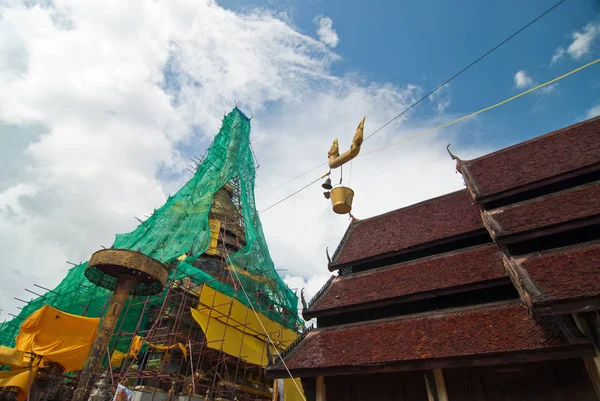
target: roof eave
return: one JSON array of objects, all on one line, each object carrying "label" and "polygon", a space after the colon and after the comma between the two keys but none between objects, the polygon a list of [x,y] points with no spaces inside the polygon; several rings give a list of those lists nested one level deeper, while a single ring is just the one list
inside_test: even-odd
[{"label": "roof eave", "polygon": [[[386,363],[362,364],[358,363],[352,365],[303,368],[296,369],[291,367],[289,371],[293,377],[304,377],[333,376],[359,374],[427,370],[473,367],[519,363],[541,362],[545,361],[587,357],[596,355],[593,343],[581,341],[577,343],[559,347],[534,350],[524,350],[486,354],[414,360],[397,361]],[[286,378],[290,375],[281,363],[267,367],[265,376],[270,379]]]}]

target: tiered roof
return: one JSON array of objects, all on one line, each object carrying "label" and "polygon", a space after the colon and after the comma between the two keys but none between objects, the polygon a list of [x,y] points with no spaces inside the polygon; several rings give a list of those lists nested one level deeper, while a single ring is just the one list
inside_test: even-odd
[{"label": "tiered roof", "polygon": [[468,190],[461,190],[385,214],[362,220],[353,220],[333,258],[333,262],[330,266],[330,271],[347,265],[360,263],[375,259],[380,259],[452,241],[459,238],[484,232],[484,228],[479,215],[479,210],[469,195]]},{"label": "tiered roof", "polygon": [[570,340],[553,319],[534,320],[527,314],[527,310],[517,302],[507,303],[405,316],[390,319],[312,330],[299,346],[285,357],[287,365],[293,376],[318,375],[326,369],[327,374],[348,374],[360,372],[372,367],[399,370],[415,370],[447,367],[472,366],[477,363],[492,364],[500,360],[509,361],[538,360],[540,351],[545,351],[547,360],[549,350],[556,359],[567,352],[573,355],[589,355],[593,348],[588,342],[577,339]]},{"label": "tiered roof", "polygon": [[532,307],[534,312],[539,315],[586,311],[600,308],[600,241],[592,241],[577,245],[522,256],[511,262],[527,276],[531,282],[525,288],[533,303]]},{"label": "tiered roof", "polygon": [[434,256],[345,276],[338,276],[328,285],[324,292],[303,314],[306,319],[324,315],[361,309],[366,309],[393,303],[398,303],[441,295],[453,292],[460,292],[469,289],[481,288],[509,282],[503,263],[502,252],[493,244],[487,244]]},{"label": "tiered roof", "polygon": [[600,220],[600,182],[596,182],[580,186],[559,192],[487,211],[485,216],[489,223],[492,233],[500,243],[509,243],[533,237],[537,237],[581,227],[597,224]]},{"label": "tiered roof", "polygon": [[463,175],[468,186],[479,203],[485,203],[491,200],[523,192],[594,171],[600,171],[600,142],[597,137],[600,130],[600,116],[566,128],[561,129],[519,144],[498,151],[476,159],[460,163],[459,170]]},{"label": "tiered roof", "polygon": [[[483,365],[576,357],[594,354],[592,342],[561,314],[600,309],[600,140],[600,117],[531,140],[470,161],[457,160],[457,170],[462,173],[468,188],[365,220],[353,220],[328,267],[339,271],[339,275],[328,282],[303,312],[306,319],[317,317],[319,328],[310,332],[284,355],[286,365],[295,376],[309,376]],[[273,377],[286,376],[282,363],[268,367],[268,374]]]}]

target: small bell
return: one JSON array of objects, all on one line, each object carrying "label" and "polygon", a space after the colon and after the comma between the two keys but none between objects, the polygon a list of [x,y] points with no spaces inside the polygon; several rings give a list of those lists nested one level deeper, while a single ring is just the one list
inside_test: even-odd
[{"label": "small bell", "polygon": [[322,185],[322,188],[327,190],[331,190],[332,188],[331,178],[330,180],[329,176]]},{"label": "small bell", "polygon": [[329,191],[324,192],[323,194],[326,199],[330,199],[331,195]]}]

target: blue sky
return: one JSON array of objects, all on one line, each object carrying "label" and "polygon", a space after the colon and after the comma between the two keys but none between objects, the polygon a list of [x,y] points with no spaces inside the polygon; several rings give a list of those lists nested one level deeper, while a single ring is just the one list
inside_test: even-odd
[{"label": "blue sky", "polygon": [[[218,131],[223,116],[237,104],[252,118],[252,143],[260,165],[257,180],[257,206],[260,211],[327,172],[320,169],[266,195],[261,193],[323,162],[334,138],[339,138],[341,150],[346,149],[361,117],[367,115],[365,131],[370,133],[467,64],[554,4],[552,0],[494,2],[469,0],[452,1],[180,0],[0,0],[0,155],[5,165],[0,170],[0,235],[0,252],[7,267],[0,289],[0,305],[14,305],[14,297],[26,297],[23,288],[37,281],[53,287],[70,267],[64,261],[83,261],[100,247],[112,244],[115,234],[133,231],[141,217],[149,214],[189,179],[190,156],[202,154]],[[358,218],[369,217],[463,188],[464,183],[446,152],[446,145],[466,160],[600,114],[600,63],[553,86],[437,132],[368,157],[357,157],[344,172],[345,183],[356,191],[352,212]],[[600,3],[596,0],[569,0],[363,145],[363,153],[429,129],[502,100],[600,57]],[[292,288],[305,287],[310,298],[329,277],[324,249],[334,250],[348,225],[348,216],[334,215],[319,186],[315,184],[260,216],[273,260]]]},{"label": "blue sky", "polygon": [[[258,7],[286,13],[301,32],[315,36],[315,16],[322,15],[331,18],[340,40],[335,50],[342,58],[331,67],[338,74],[356,74],[368,81],[390,82],[399,85],[414,83],[429,91],[557,2],[553,0],[488,2],[475,0],[453,1],[381,1],[367,2],[358,0],[342,1],[253,1],[223,0],[218,3],[229,9],[239,12]],[[446,112],[462,115],[495,103],[524,90],[515,88],[514,76],[517,71],[524,70],[538,83],[544,82],[600,56],[599,45],[595,44],[589,54],[575,61],[567,56],[550,66],[552,57],[557,47],[569,45],[571,34],[591,22],[600,21],[600,2],[593,0],[568,0],[451,83],[446,93],[451,93],[451,103]],[[531,95],[486,114],[484,126],[477,127],[482,131],[460,138],[465,141],[481,141],[494,148],[501,148],[573,123],[584,118],[587,110],[600,102],[600,73],[597,66],[560,82],[552,96]],[[418,117],[435,113],[434,106],[424,103],[414,112]]]}]

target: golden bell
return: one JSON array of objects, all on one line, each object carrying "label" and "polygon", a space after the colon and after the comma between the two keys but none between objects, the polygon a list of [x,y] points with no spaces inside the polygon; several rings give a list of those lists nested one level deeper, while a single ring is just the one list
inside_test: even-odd
[{"label": "golden bell", "polygon": [[341,186],[333,188],[330,192],[331,200],[334,212],[338,214],[346,214],[350,212],[352,208],[352,203],[354,194],[353,190],[347,187]]},{"label": "golden bell", "polygon": [[325,182],[322,184],[322,188],[327,190],[331,190],[332,188],[331,178],[327,178]]}]

